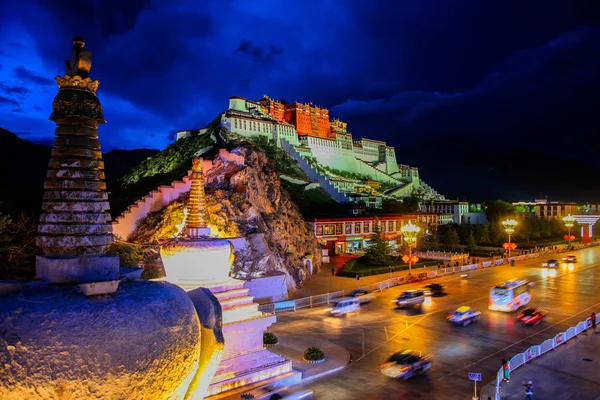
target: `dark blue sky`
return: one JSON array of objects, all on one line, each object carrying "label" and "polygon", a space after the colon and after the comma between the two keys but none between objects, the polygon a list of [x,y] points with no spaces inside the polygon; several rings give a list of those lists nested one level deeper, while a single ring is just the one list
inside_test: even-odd
[{"label": "dark blue sky", "polygon": [[228,97],[234,95],[257,99],[264,95],[313,103],[329,108],[331,115],[347,121],[354,136],[386,140],[397,148],[398,159],[402,163],[402,148],[422,144],[442,146],[449,141],[470,143],[485,148],[502,145],[538,149],[596,162],[599,140],[600,1],[585,1],[377,0],[229,1],[156,1],[134,0],[63,1],[4,0],[0,8],[0,126],[33,141],[51,143],[54,126],[48,119],[56,89],[53,77],[64,74],[64,60],[69,57],[72,37],[81,34],[94,55],[92,77],[101,81],[98,93],[108,122],[100,131],[104,149],[149,147],[162,149],[168,144],[170,131],[204,126],[227,107]]}]

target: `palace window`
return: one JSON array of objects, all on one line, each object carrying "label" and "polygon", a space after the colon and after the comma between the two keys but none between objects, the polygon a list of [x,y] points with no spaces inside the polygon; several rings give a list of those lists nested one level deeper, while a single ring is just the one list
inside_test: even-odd
[{"label": "palace window", "polygon": [[323,234],[323,225],[317,225],[316,231],[316,235],[318,236],[322,236]]},{"label": "palace window", "polygon": [[345,226],[345,233],[348,234],[352,234],[352,223],[346,223]]},{"label": "palace window", "polygon": [[400,221],[396,220],[398,221],[395,221],[395,231],[400,231]]},{"label": "palace window", "polygon": [[363,225],[363,232],[366,233],[370,232],[370,222],[364,222]]},{"label": "palace window", "polygon": [[327,235],[334,235],[335,229],[333,224],[328,224],[324,226],[324,234]]},{"label": "palace window", "polygon": [[393,221],[388,221],[388,231],[392,231],[394,230],[393,225]]},{"label": "palace window", "polygon": [[356,234],[362,233],[361,232],[361,224],[362,223],[359,222],[355,223],[354,232]]},{"label": "palace window", "polygon": [[343,229],[343,224],[336,224],[336,235],[342,235]]}]

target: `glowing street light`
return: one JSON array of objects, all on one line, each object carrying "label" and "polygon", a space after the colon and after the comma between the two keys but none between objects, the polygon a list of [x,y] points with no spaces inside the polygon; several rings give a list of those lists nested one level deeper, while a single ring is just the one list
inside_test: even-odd
[{"label": "glowing street light", "polygon": [[410,221],[401,227],[401,233],[403,237],[409,248],[409,255],[403,257],[403,260],[409,264],[409,275],[411,275],[413,262],[419,261],[417,257],[412,255],[412,247],[416,245],[417,240],[417,236],[421,229],[421,228],[415,225]]},{"label": "glowing street light", "polygon": [[568,230],[568,235],[565,237],[568,241],[569,247],[571,243],[572,238],[573,240],[575,236],[571,236],[570,230],[573,227],[576,220],[571,214],[569,214],[562,219],[564,223]]},{"label": "glowing street light", "polygon": [[517,221],[513,219],[503,220],[502,223],[504,229],[508,236],[508,246],[506,246],[508,251],[508,256],[510,259],[510,250],[516,248],[516,246],[513,247],[511,243],[511,237],[515,230],[515,228],[518,224],[518,221]]}]

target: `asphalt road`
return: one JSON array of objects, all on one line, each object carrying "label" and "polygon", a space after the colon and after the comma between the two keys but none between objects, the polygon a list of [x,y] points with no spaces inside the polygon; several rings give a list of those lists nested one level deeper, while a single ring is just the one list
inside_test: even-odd
[{"label": "asphalt road", "polygon": [[[547,274],[541,266],[542,261],[551,257],[518,262],[515,267],[504,266],[470,272],[470,279],[463,279],[457,274],[431,281],[445,285],[447,295],[433,298],[420,308],[397,310],[392,302],[402,291],[420,287],[421,283],[400,286],[380,293],[375,302],[363,307],[357,312],[340,317],[331,317],[322,307],[277,314],[278,321],[271,329],[277,334],[309,335],[330,340],[346,348],[352,354],[353,362],[344,370],[303,386],[312,389],[316,399],[470,399],[473,394],[473,382],[468,380],[468,372],[483,373],[483,381],[478,388],[493,380],[503,358],[507,359],[563,331],[588,317],[592,311],[600,311],[600,246],[575,252],[579,260],[571,271],[567,265],[558,267],[554,276]],[[532,299],[529,306],[542,307],[549,312],[547,319],[536,327],[524,326],[516,321],[516,314],[487,310],[490,288],[512,278],[524,278],[536,284],[531,290]],[[392,353],[406,349],[433,355],[433,365],[430,371],[407,381],[387,378],[379,372],[379,367]],[[463,304],[482,312],[480,320],[465,327],[456,327],[447,322],[446,315]],[[565,254],[553,256],[560,260]]]}]

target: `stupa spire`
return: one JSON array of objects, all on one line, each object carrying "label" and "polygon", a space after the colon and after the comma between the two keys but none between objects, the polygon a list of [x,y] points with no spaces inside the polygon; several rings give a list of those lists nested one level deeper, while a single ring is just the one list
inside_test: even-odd
[{"label": "stupa spire", "polygon": [[196,155],[192,160],[191,185],[188,202],[188,210],[183,231],[183,235],[188,238],[197,238],[209,236],[210,230],[207,225],[204,184],[203,167],[203,159]]},{"label": "stupa spire", "polygon": [[52,282],[69,282],[111,280],[118,276],[118,257],[103,256],[114,240],[112,230],[101,149],[97,130],[98,124],[105,123],[102,107],[96,94],[99,83],[88,76],[91,68],[92,53],[84,48],[83,38],[77,36],[73,41],[73,48],[70,61],[66,61],[66,74],[55,78],[59,89],[52,106],[53,110],[50,119],[57,124],[44,189],[42,208],[38,229],[37,244],[47,257],[37,257],[37,276]]}]

